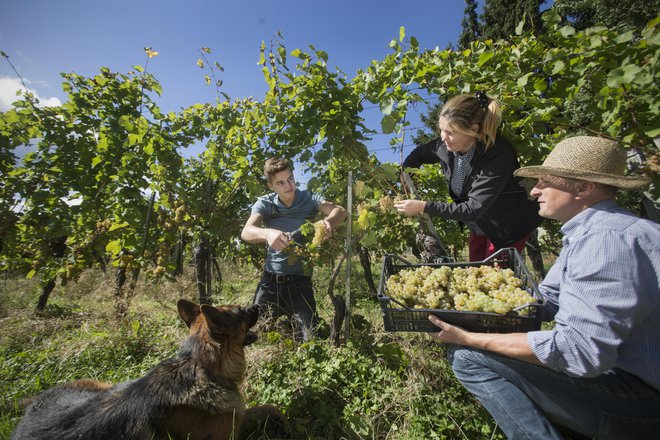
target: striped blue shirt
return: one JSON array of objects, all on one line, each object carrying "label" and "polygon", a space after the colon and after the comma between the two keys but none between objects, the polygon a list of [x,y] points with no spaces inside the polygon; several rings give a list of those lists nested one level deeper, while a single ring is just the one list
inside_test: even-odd
[{"label": "striped blue shirt", "polygon": [[594,377],[616,368],[632,373],[654,388],[660,391],[660,225],[646,219],[642,219],[619,207],[611,200],[605,200],[583,211],[564,224],[561,230],[564,235],[562,249],[557,260],[539,287],[546,300],[550,319],[554,317],[556,324],[552,330],[530,332],[527,337],[530,347],[541,362],[552,369],[577,377]]}]

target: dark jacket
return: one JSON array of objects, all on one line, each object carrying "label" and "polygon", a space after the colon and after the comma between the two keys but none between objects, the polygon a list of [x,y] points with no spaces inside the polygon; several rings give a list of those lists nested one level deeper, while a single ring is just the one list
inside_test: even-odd
[{"label": "dark jacket", "polygon": [[440,163],[449,189],[449,193],[454,203],[434,202],[427,202],[425,212],[431,215],[466,223],[475,222],[497,248],[507,247],[523,238],[537,227],[544,220],[538,215],[539,206],[537,202],[528,199],[526,191],[519,183],[521,179],[513,176],[513,171],[520,166],[511,144],[499,135],[493,146],[486,151],[482,142],[477,143],[475,153],[470,164],[461,194],[455,194],[451,189],[449,184],[454,167],[452,154],[448,151],[445,143],[439,138],[418,147],[407,156],[403,163],[404,167],[418,168],[423,164]]}]

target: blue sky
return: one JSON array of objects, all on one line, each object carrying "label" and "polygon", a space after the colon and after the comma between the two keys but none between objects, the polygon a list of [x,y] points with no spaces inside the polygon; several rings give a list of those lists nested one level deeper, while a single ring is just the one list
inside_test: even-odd
[{"label": "blue sky", "polygon": [[[28,85],[44,103],[55,105],[67,99],[61,88],[61,72],[74,72],[86,76],[94,76],[102,66],[124,73],[137,64],[145,66],[146,58],[143,47],[150,46],[160,54],[149,61],[149,70],[161,83],[164,95],[156,101],[163,111],[175,111],[198,102],[214,102],[215,89],[204,84],[203,71],[196,66],[200,48],[206,46],[214,50],[210,60],[219,62],[226,69],[221,75],[224,92],[233,98],[254,97],[259,100],[266,88],[258,61],[261,42],[269,43],[279,29],[288,52],[298,47],[305,51],[310,44],[328,53],[330,66],[341,68],[351,79],[356,70],[367,67],[371,61],[381,59],[389,53],[388,43],[399,36],[399,27],[405,26],[407,36],[416,36],[422,49],[444,48],[458,40],[465,5],[463,0],[428,1],[354,0],[313,1],[271,0],[189,0],[185,1],[115,0],[102,2],[91,0],[5,0],[0,3],[0,49],[6,53]],[[0,58],[0,111],[7,109],[20,82],[6,60]],[[376,136],[369,144],[382,161],[398,161],[398,155],[388,149],[388,136]],[[365,116],[371,128],[378,128],[379,109],[368,109]]]}]

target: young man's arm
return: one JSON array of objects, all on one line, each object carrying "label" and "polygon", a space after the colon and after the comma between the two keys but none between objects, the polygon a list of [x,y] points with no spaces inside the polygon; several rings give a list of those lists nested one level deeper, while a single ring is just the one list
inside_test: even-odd
[{"label": "young man's arm", "polygon": [[318,205],[318,210],[327,217],[325,217],[324,221],[326,224],[326,229],[330,231],[335,228],[345,220],[347,216],[347,211],[342,207],[330,202],[324,201]]},{"label": "young man's arm", "polygon": [[434,316],[430,316],[429,319],[433,324],[442,329],[441,331],[434,333],[430,333],[431,336],[443,342],[471,347],[488,351],[537,365],[543,365],[533,352],[527,341],[527,333],[512,333],[508,334],[494,333],[479,333],[469,332],[459,327],[453,326],[441,320]]},{"label": "young man's arm", "polygon": [[289,240],[284,232],[275,229],[262,227],[263,220],[261,214],[251,214],[244,226],[241,233],[241,239],[251,244],[266,243],[273,249],[277,251],[281,251],[287,247]]}]

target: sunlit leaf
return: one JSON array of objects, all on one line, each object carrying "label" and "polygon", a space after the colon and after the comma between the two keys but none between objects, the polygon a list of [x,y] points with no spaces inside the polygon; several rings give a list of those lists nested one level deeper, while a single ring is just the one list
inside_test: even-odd
[{"label": "sunlit leaf", "polygon": [[113,223],[109,229],[107,230],[112,231],[126,227],[130,225],[126,222],[122,222],[124,223]]},{"label": "sunlit leaf", "polygon": [[484,52],[480,54],[477,64],[478,66],[482,66],[484,64],[489,60],[495,55],[493,52],[487,51],[489,52]]},{"label": "sunlit leaf", "polygon": [[539,92],[544,92],[547,88],[548,87],[546,79],[540,78],[534,82],[534,89]]},{"label": "sunlit leaf", "polygon": [[355,194],[357,197],[361,197],[364,195],[365,183],[365,182],[360,180],[356,180],[354,184],[353,190]]},{"label": "sunlit leaf", "polygon": [[394,132],[394,131],[396,127],[396,120],[390,115],[386,115],[382,118],[381,123],[381,129],[383,133],[388,134]]},{"label": "sunlit leaf", "polygon": [[565,68],[566,67],[564,62],[562,60],[558,60],[554,65],[551,73],[554,75],[563,72]]},{"label": "sunlit leaf", "polygon": [[114,257],[115,257],[120,253],[122,248],[121,244],[121,240],[116,240],[109,242],[106,246],[106,251]]},{"label": "sunlit leaf", "polygon": [[517,86],[522,88],[526,86],[529,78],[533,73],[532,74],[531,72],[524,75],[517,80]]},{"label": "sunlit leaf", "polygon": [[560,29],[561,36],[567,37],[571,36],[575,34],[575,30],[573,27],[569,26],[566,26]]},{"label": "sunlit leaf", "polygon": [[377,215],[373,212],[365,209],[361,211],[358,217],[357,223],[361,230],[365,230],[370,228],[376,224],[377,220]]},{"label": "sunlit leaf", "polygon": [[518,35],[522,35],[524,29],[525,21],[523,18],[517,25],[515,29],[515,34]]},{"label": "sunlit leaf", "polygon": [[647,131],[645,131],[645,135],[649,137],[650,138],[655,138],[660,137],[660,126],[659,128],[655,128]]},{"label": "sunlit leaf", "polygon": [[392,112],[394,104],[394,99],[390,98],[386,100],[382,102],[381,101],[380,108],[381,112],[385,115],[390,115]]}]

